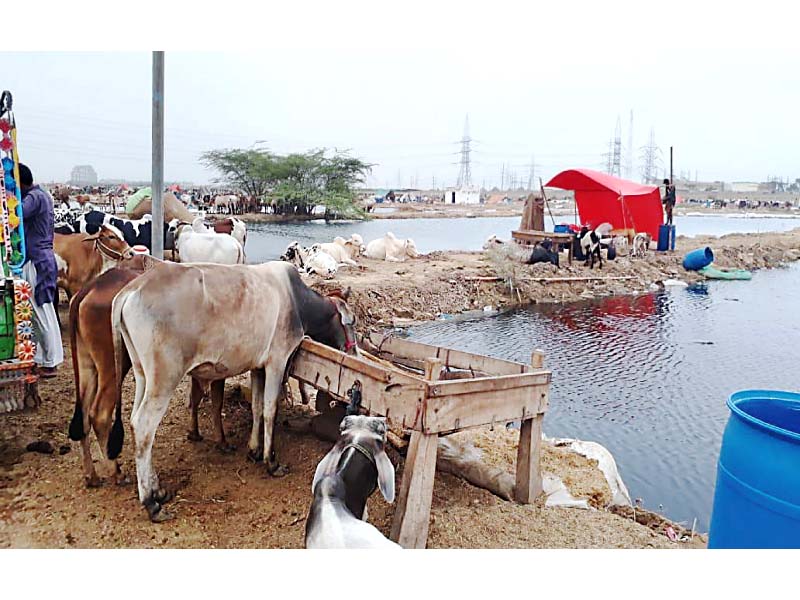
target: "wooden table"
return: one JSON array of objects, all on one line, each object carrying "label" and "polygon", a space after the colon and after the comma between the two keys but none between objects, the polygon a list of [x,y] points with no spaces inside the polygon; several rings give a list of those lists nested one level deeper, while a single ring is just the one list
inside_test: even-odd
[{"label": "wooden table", "polygon": [[[427,540],[439,436],[475,427],[501,425],[513,421],[521,421],[520,440],[517,453],[515,499],[522,503],[531,503],[543,492],[540,466],[542,421],[548,406],[551,372],[543,368],[544,353],[535,350],[529,365],[373,334],[367,341],[381,359],[403,363],[420,371],[418,375],[387,365],[346,354],[308,339],[304,340],[290,368],[290,375],[346,403],[347,390],[358,380],[362,388],[362,406],[369,414],[385,416],[396,428],[411,431],[403,478],[399,491],[391,534],[391,538],[405,548],[425,548]],[[469,378],[442,380],[442,373],[451,369],[462,371]]]},{"label": "wooden table", "polygon": [[517,242],[529,245],[544,241],[546,239],[550,239],[555,246],[556,251],[560,251],[561,245],[566,245],[568,249],[568,261],[571,265],[573,257],[573,234],[569,233],[559,233],[529,230],[513,230],[511,238]]}]

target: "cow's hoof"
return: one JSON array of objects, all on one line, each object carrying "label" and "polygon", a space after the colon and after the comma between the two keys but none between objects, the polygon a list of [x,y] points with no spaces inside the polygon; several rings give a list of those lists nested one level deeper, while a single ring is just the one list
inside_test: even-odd
[{"label": "cow's hoof", "polygon": [[154,502],[159,504],[163,504],[168,502],[174,498],[175,494],[173,491],[169,491],[164,489],[165,488],[161,488],[154,492],[151,497]]},{"label": "cow's hoof", "polygon": [[235,452],[237,448],[233,445],[226,442],[224,443],[218,443],[216,446],[219,451],[224,454],[231,454]]},{"label": "cow's hoof", "polygon": [[86,479],[85,483],[87,488],[98,488],[103,485],[103,481],[97,475],[92,476],[87,478]]},{"label": "cow's hoof", "polygon": [[163,508],[163,506],[157,502],[154,501],[144,504],[152,523],[161,523],[173,519],[174,515]]},{"label": "cow's hoof", "polygon": [[255,463],[259,463],[263,461],[263,455],[262,451],[258,451],[248,450],[247,457],[248,460]]},{"label": "cow's hoof", "polygon": [[190,441],[195,442],[199,442],[203,440],[203,436],[199,434],[199,432],[190,431],[187,435],[187,439]]},{"label": "cow's hoof", "polygon": [[283,477],[289,473],[289,469],[288,466],[278,464],[277,463],[267,465],[267,471],[269,475],[275,478],[279,478]]}]

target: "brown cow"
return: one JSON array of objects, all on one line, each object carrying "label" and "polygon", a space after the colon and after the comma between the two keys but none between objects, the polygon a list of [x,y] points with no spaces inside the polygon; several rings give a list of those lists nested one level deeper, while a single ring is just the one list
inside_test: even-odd
[{"label": "brown cow", "polygon": [[76,293],[99,275],[116,265],[120,261],[132,255],[132,250],[124,240],[114,231],[106,226],[102,226],[96,234],[91,235],[78,233],[66,235],[54,233],[54,249],[58,270],[58,278],[57,285],[66,291],[68,298],[73,297]]},{"label": "brown cow", "polygon": [[[87,487],[98,487],[101,483],[93,463],[88,432],[93,429],[105,460],[111,462],[117,483],[127,483],[116,460],[122,449],[124,434],[121,417],[121,404],[116,405],[117,415],[113,430],[111,428],[116,399],[116,370],[114,358],[114,345],[111,327],[111,310],[113,299],[122,288],[157,262],[149,256],[139,255],[121,262],[117,268],[110,269],[79,291],[70,304],[69,327],[75,383],[76,399],[75,411],[69,428],[69,438],[82,443],[84,473]],[[226,452],[234,449],[225,439],[221,416],[225,379],[210,383],[214,427],[218,439],[217,448]],[[191,414],[191,428],[187,437],[195,442],[203,439],[198,430],[197,410],[205,391],[201,382],[193,378],[190,398]],[[121,368],[123,379],[130,368],[130,359],[124,354]]]}]

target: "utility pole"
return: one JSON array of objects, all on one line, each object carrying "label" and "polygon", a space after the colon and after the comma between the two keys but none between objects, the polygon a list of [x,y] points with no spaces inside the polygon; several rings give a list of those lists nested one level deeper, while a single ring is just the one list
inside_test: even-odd
[{"label": "utility pole", "polygon": [[533,187],[535,172],[535,159],[534,155],[532,155],[529,174],[527,187],[528,191],[532,191]]},{"label": "utility pole", "polygon": [[154,51],[152,67],[152,180],[151,184],[152,198],[152,218],[151,255],[158,259],[163,260],[164,237],[164,215],[163,198],[164,176],[163,170],[164,156],[164,51]]},{"label": "utility pole", "polygon": [[471,149],[470,147],[471,139],[469,135],[469,125],[468,114],[465,120],[464,133],[461,142],[461,152],[460,168],[457,183],[457,188],[467,187],[471,187],[472,183],[471,164],[470,157]]},{"label": "utility pole", "polygon": [[502,164],[501,175],[501,184],[500,189],[503,190],[505,189],[504,184],[505,186],[505,163]]},{"label": "utility pole", "polygon": [[633,154],[634,150],[633,145],[633,111],[631,108],[630,112],[630,116],[628,138],[627,158],[626,165],[625,174],[626,178],[630,180],[633,176]]}]

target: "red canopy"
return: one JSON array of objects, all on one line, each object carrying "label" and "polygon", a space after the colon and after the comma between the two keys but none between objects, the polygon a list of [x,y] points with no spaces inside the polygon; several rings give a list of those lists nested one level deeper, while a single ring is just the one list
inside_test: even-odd
[{"label": "red canopy", "polygon": [[616,229],[633,229],[637,232],[646,232],[657,240],[659,226],[664,222],[659,187],[640,184],[588,169],[574,169],[561,172],[551,179],[545,186],[574,191],[579,215],[583,224],[594,228],[604,222],[609,222]]}]

